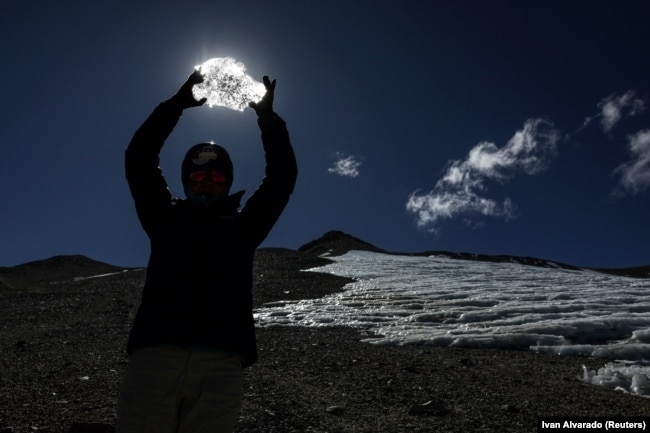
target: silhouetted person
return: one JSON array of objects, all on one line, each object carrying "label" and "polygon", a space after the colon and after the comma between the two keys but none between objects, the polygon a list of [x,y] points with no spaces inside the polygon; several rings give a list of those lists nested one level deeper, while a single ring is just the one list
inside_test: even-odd
[{"label": "silhouetted person", "polygon": [[257,112],[266,161],[266,175],[258,188],[239,211],[243,191],[229,195],[233,179],[233,165],[225,148],[212,143],[201,143],[190,148],[182,164],[182,180],[186,199],[173,199],[159,165],[161,147],[179,120],[184,109],[205,104],[205,99],[198,101],[192,96],[192,86],[204,79],[195,71],[173,97],[158,106],[133,136],[125,155],[126,175],[139,219],[150,240],[151,251],[141,301],[128,340],[129,364],[119,397],[117,432],[231,432],[238,419],[242,392],[242,369],[258,360],[252,309],[252,269],[255,250],[269,233],[287,203],[295,185],[297,166],[285,123],[273,110],[275,82],[263,77],[266,94],[258,104],[249,104]]}]

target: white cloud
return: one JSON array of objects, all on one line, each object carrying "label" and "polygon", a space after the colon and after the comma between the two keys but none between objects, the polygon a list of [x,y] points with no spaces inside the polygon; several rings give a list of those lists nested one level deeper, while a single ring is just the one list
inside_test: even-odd
[{"label": "white cloud", "polygon": [[344,157],[341,153],[337,153],[338,160],[335,162],[334,166],[328,169],[328,172],[344,177],[348,177],[355,178],[359,175],[359,168],[361,164],[357,157],[351,155],[346,157]]},{"label": "white cloud", "polygon": [[628,137],[628,148],[633,158],[615,169],[614,174],[619,176],[621,185],[629,192],[633,194],[645,191],[650,185],[650,129],[646,129]]},{"label": "white cloud", "polygon": [[500,217],[506,220],[515,218],[517,213],[516,207],[508,197],[501,203],[492,199],[484,197],[473,191],[440,191],[434,190],[427,194],[420,195],[417,191],[411,194],[407,203],[407,210],[417,215],[417,223],[418,227],[434,232],[439,232],[439,222],[445,219],[451,219],[460,215],[477,214],[485,216]]},{"label": "white cloud", "polygon": [[444,175],[436,184],[433,190],[425,194],[421,194],[417,191],[411,194],[406,206],[408,211],[415,214],[418,226],[435,232],[440,221],[446,219],[474,214],[511,219],[516,217],[516,205],[507,197],[502,202],[486,197],[487,189],[484,183],[488,180],[495,180],[502,183],[521,173],[533,175],[543,171],[556,152],[556,144],[560,137],[559,133],[550,122],[540,119],[530,119],[524,123],[523,128],[515,133],[505,146],[498,148],[494,143],[482,142],[469,151],[467,158],[463,161],[457,160],[450,162]]},{"label": "white cloud", "polygon": [[[644,101],[636,96],[634,91],[631,90],[621,95],[613,94],[603,99],[598,105],[600,109],[601,125],[604,132],[610,132],[614,127],[622,118],[636,115],[644,111],[645,107]],[[592,119],[587,118],[586,124]]]}]

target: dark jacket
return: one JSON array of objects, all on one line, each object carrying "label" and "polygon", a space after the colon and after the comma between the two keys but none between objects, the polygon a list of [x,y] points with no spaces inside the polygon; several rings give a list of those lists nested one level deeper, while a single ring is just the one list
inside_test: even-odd
[{"label": "dark jacket", "polygon": [[141,301],[128,340],[127,351],[131,353],[141,347],[161,345],[211,348],[239,354],[244,365],[251,365],[257,358],[254,323],[252,315],[252,267],[255,250],[266,237],[282,212],[293,190],[297,174],[296,161],[284,121],[275,114],[258,119],[266,160],[266,175],[258,188],[238,212],[242,192],[230,196],[224,202],[212,207],[201,206],[187,200],[173,199],[159,167],[160,150],[182,114],[182,110],[173,98],[160,104],[136,132],[126,151],[125,159],[126,175],[140,221],[150,240],[151,252]]}]

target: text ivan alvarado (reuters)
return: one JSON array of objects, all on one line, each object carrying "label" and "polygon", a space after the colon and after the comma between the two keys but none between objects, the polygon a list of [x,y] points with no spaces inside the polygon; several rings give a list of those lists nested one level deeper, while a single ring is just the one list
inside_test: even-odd
[{"label": "text ivan alvarado (reuters)", "polygon": [[650,417],[640,416],[634,416],[632,417],[542,417],[538,418],[538,432],[557,431],[555,432],[576,431],[605,432],[614,432],[645,431],[650,424]]}]

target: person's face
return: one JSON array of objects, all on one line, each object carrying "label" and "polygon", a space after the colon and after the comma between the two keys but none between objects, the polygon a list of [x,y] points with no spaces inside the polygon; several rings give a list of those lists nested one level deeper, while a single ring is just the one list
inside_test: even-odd
[{"label": "person's face", "polygon": [[195,170],[190,173],[189,180],[189,185],[192,191],[196,194],[209,194],[218,196],[227,194],[226,177],[224,174],[216,170],[208,168],[208,169]]}]

